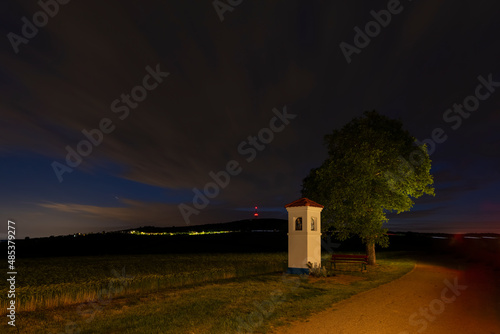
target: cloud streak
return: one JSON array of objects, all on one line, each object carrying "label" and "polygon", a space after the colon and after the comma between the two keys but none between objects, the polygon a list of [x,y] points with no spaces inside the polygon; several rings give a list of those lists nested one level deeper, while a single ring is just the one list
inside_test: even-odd
[{"label": "cloud streak", "polygon": [[[376,4],[361,5],[352,3],[304,4],[298,2],[278,3],[246,3],[220,22],[210,2],[185,1],[177,2],[152,1],[147,4],[114,0],[103,2],[69,2],[16,56],[5,38],[0,54],[0,159],[17,159],[20,152],[60,161],[64,161],[66,145],[74,147],[84,138],[81,131],[96,128],[102,118],[110,118],[117,127],[68,178],[68,184],[60,186],[49,163],[43,165],[32,159],[40,173],[32,183],[37,190],[36,206],[24,206],[30,210],[41,209],[48,225],[52,216],[55,230],[60,230],[66,217],[74,218],[76,230],[93,220],[97,222],[132,224],[142,221],[165,226],[183,221],[177,207],[195,187],[200,188],[210,181],[209,172],[222,170],[230,159],[242,160],[237,145],[268,124],[274,107],[286,105],[299,121],[292,123],[269,144],[192,223],[205,223],[244,218],[238,208],[277,208],[299,197],[302,180],[311,168],[318,167],[326,157],[322,137],[365,111],[375,109],[390,117],[401,119],[406,128],[420,140],[426,139],[434,128],[446,125],[442,118],[446,109],[474,91],[478,75],[490,73],[500,81],[498,38],[499,23],[495,16],[499,5],[494,2],[471,5],[426,0],[411,4],[348,66],[338,47],[339,41],[352,39],[352,28],[370,19],[370,11],[379,9]],[[479,203],[489,199],[493,204],[500,200],[488,186],[499,181],[499,104],[494,96],[479,107],[432,155],[437,197],[419,199],[414,216],[439,217],[440,210],[462,210],[472,200],[474,213],[478,213]],[[90,195],[82,201],[81,192],[98,194],[102,180],[114,178],[156,186],[175,196],[133,202],[129,199],[114,207],[99,202]],[[111,109],[112,101],[142,81],[145,66],[157,64],[171,75],[122,121]],[[21,17],[39,9],[34,2],[23,7],[18,4],[0,14],[4,33],[18,30]],[[26,177],[21,170],[7,170],[5,176],[6,192],[19,193]],[[52,192],[64,193],[68,199],[52,198]],[[37,225],[32,215],[28,224]]]}]

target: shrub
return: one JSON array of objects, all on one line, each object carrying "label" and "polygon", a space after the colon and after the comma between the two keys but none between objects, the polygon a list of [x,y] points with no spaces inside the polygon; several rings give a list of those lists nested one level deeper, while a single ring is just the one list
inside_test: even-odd
[{"label": "shrub", "polygon": [[309,262],[308,261],[307,266],[309,269],[309,275],[315,277],[326,277],[328,276],[327,272],[326,267],[321,267],[321,265],[311,264],[313,263]]}]

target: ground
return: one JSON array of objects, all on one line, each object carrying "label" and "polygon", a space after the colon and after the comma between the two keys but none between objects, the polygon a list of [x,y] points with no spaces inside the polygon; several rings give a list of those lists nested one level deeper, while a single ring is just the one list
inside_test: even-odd
[{"label": "ground", "polygon": [[448,257],[435,258],[420,259],[413,270],[401,278],[333,305],[330,309],[316,314],[305,321],[297,321],[286,327],[280,328],[273,333],[280,334],[302,334],[306,333],[323,334],[356,334],[369,333],[398,334],[421,333],[431,334],[438,333],[482,334],[500,334],[500,269],[487,263],[481,264],[470,262],[461,266]]}]

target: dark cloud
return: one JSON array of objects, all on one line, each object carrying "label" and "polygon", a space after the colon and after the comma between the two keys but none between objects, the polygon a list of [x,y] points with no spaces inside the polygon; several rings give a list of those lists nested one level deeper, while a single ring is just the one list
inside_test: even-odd
[{"label": "dark cloud", "polygon": [[[401,119],[407,129],[420,140],[431,137],[433,129],[442,127],[449,138],[433,152],[437,197],[420,199],[413,217],[436,214],[442,208],[461,207],[462,200],[472,193],[476,198],[492,197],[487,185],[499,180],[499,105],[496,91],[455,131],[443,119],[444,112],[473,93],[479,77],[491,75],[500,82],[498,37],[497,2],[485,1],[478,4],[435,1],[402,2],[403,12],[393,16],[390,23],[347,63],[339,47],[341,41],[353,44],[355,26],[363,27],[373,18],[369,11],[385,9],[388,2],[315,4],[303,2],[243,2],[220,21],[210,1],[151,1],[146,4],[118,0],[75,2],[60,7],[58,14],[15,54],[5,37],[0,52],[0,107],[2,118],[0,126],[0,158],[11,159],[20,151],[40,155],[49,160],[36,168],[44,171],[43,190],[51,179],[50,192],[61,189],[68,195],[66,200],[53,200],[39,194],[30,208],[61,221],[63,213],[77,219],[78,224],[131,224],[139,219],[155,225],[178,225],[184,222],[176,205],[191,202],[193,188],[202,189],[211,179],[208,173],[222,171],[230,160],[239,161],[242,171],[192,220],[199,223],[238,219],[243,214],[234,208],[259,206],[278,207],[299,197],[302,179],[327,156],[322,137],[367,110],[375,109],[391,117]],[[73,173],[64,175],[65,183],[80,178],[79,173],[96,177],[84,187],[91,193],[103,174],[179,193],[177,200],[126,201],[114,208],[89,196],[85,204],[77,195],[83,188],[62,186],[51,169],[50,161],[64,162],[67,144],[73,148],[84,138],[81,131],[97,128],[102,118],[109,118],[115,127]],[[270,125],[274,107],[281,111],[286,106],[288,112],[297,116],[250,162],[237,150],[240,144]],[[110,104],[143,82],[147,65],[170,74],[122,121]],[[22,15],[29,17],[40,8],[34,3],[24,1],[1,13],[2,31],[20,33]],[[432,204],[440,209],[422,209]],[[54,222],[54,231],[64,230]],[[16,183],[10,180],[9,187],[15,188]]]}]

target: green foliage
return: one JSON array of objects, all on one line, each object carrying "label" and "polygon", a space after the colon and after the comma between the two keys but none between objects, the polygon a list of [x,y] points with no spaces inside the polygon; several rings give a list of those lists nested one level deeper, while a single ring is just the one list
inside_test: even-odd
[{"label": "green foliage", "polygon": [[419,146],[415,144],[415,138],[402,128],[402,123],[373,112],[364,112],[364,117],[356,118],[340,129],[324,137],[329,156],[319,168],[312,169],[303,182],[302,195],[326,206],[322,213],[323,227],[336,232],[339,239],[344,240],[353,235],[359,236],[366,244],[375,243],[384,247],[388,246],[388,238],[382,224],[388,221],[385,213],[394,211],[400,213],[411,209],[415,199],[425,194],[434,195],[433,179],[430,173],[431,161],[424,145]]},{"label": "green foliage", "polygon": [[327,277],[328,275],[326,267],[318,265],[313,264],[310,262],[309,262],[306,264],[309,269],[309,275],[315,277]]}]

